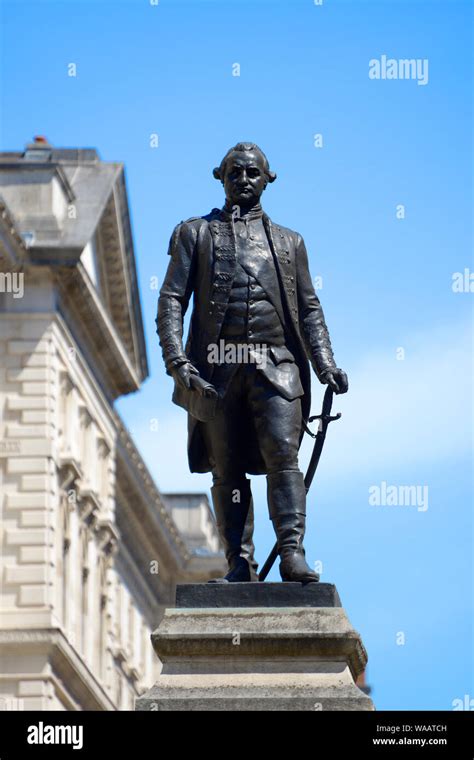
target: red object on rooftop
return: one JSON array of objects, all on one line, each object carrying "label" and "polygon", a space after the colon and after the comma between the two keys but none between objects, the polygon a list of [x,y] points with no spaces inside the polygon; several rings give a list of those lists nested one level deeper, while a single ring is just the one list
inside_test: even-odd
[{"label": "red object on rooftop", "polygon": [[34,142],[37,143],[48,144],[48,141],[46,137],[44,136],[39,135],[35,135],[34,138]]}]

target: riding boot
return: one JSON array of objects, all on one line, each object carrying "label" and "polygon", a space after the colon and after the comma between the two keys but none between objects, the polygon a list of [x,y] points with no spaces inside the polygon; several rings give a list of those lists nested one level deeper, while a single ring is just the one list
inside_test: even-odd
[{"label": "riding boot", "polygon": [[[254,545],[252,540],[254,524],[253,502],[249,480],[245,479],[237,483],[218,485],[214,485],[211,489],[212,498],[218,531],[222,542],[229,570],[223,578],[213,579],[209,582],[244,582],[257,581],[257,564],[254,558]],[[239,500],[235,500],[236,492],[239,492]]]},{"label": "riding boot", "polygon": [[267,475],[267,491],[270,516],[276,533],[280,560],[280,574],[283,581],[308,583],[319,581],[319,575],[310,569],[306,561],[303,541],[305,533],[306,493],[303,474],[296,470],[287,470]]}]

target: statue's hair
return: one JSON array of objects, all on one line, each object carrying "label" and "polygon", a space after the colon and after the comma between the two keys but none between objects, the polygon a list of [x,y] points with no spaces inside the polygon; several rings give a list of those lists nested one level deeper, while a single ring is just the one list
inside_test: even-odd
[{"label": "statue's hair", "polygon": [[214,168],[213,173],[214,178],[223,181],[227,161],[231,154],[235,152],[254,152],[260,154],[263,160],[265,174],[269,183],[273,182],[276,178],[276,173],[270,170],[268,159],[264,153],[255,143],[245,142],[240,142],[228,150],[218,167]]}]

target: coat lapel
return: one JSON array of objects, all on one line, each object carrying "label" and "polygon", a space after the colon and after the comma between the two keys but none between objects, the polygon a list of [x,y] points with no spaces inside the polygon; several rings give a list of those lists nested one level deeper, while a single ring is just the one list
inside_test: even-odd
[{"label": "coat lapel", "polygon": [[296,282],[296,271],[294,254],[289,243],[281,229],[273,224],[268,216],[264,213],[263,221],[269,242],[279,281],[282,285],[283,297],[295,328],[299,332],[297,311]]}]

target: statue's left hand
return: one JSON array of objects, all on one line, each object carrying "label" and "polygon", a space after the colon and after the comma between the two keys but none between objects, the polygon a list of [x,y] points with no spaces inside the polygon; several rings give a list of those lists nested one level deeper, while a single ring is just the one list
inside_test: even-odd
[{"label": "statue's left hand", "polygon": [[336,394],[342,394],[348,392],[348,378],[346,373],[342,369],[336,368],[331,370],[324,374],[324,382],[327,383]]}]

